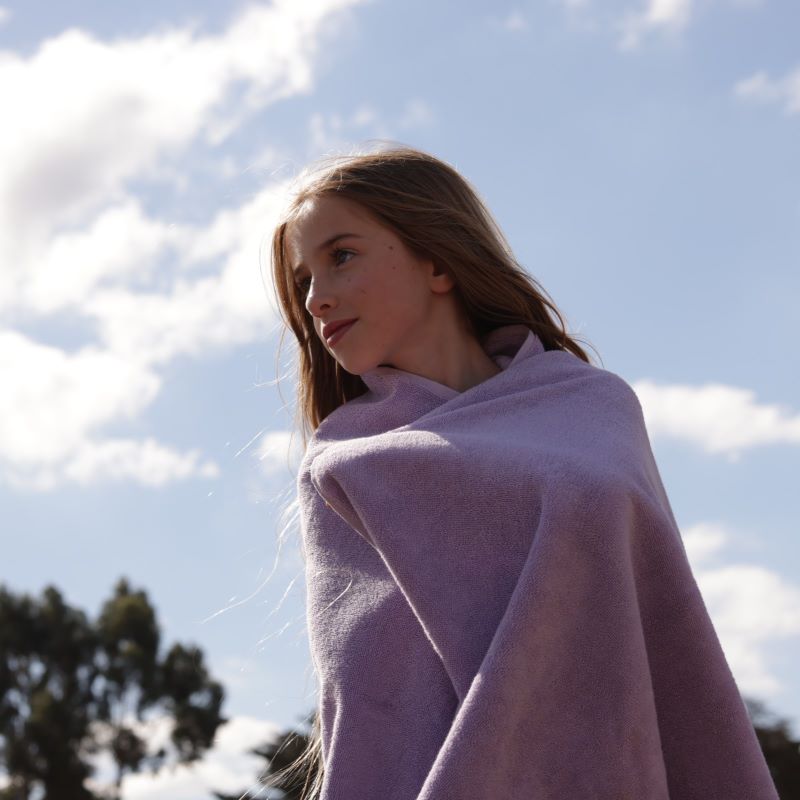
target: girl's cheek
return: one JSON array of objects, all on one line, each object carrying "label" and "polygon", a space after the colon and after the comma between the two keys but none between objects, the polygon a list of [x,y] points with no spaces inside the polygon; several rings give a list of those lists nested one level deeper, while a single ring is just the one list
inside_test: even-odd
[{"label": "girl's cheek", "polygon": [[360,275],[358,276],[348,276],[346,282],[347,289],[360,296],[367,295],[368,283],[365,277]]}]

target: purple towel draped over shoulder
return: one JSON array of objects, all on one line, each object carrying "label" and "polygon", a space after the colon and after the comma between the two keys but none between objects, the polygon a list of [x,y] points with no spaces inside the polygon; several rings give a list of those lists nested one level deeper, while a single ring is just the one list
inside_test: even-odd
[{"label": "purple towel draped over shoulder", "polygon": [[777,800],[777,794],[743,702],[696,583],[654,459],[637,395],[622,378],[564,351],[545,351],[540,339],[524,325],[506,325],[491,332],[482,345],[502,371],[463,392],[393,367],[378,367],[361,375],[369,391],[332,411],[311,437],[297,477],[306,576],[308,636],[318,679],[325,778],[321,800]]}]

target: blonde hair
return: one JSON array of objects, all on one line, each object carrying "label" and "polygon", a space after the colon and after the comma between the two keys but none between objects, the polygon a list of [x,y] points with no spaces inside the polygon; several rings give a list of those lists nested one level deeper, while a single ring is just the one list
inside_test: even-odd
[{"label": "blonde hair", "polygon": [[[516,260],[505,237],[476,190],[454,167],[422,150],[402,145],[355,154],[330,156],[304,169],[274,230],[271,245],[273,285],[283,320],[294,334],[299,347],[298,382],[298,413],[304,449],[309,435],[331,411],[368,390],[360,377],[344,370],[325,347],[316,332],[301,290],[296,286],[286,247],[286,229],[299,215],[307,203],[315,198],[334,196],[356,202],[378,222],[394,232],[415,256],[430,260],[453,276],[454,290],[471,334],[481,341],[494,328],[512,324],[524,324],[538,336],[546,350],[567,350],[590,364],[590,359],[575,337],[567,333],[564,318],[543,288]],[[312,792],[320,789],[323,769],[317,719],[303,763],[317,761],[317,780]]]}]

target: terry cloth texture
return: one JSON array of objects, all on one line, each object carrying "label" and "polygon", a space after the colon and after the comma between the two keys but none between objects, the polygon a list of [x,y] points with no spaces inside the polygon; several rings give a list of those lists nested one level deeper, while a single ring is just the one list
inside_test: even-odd
[{"label": "terry cloth texture", "polygon": [[309,643],[318,678],[325,777],[321,800],[778,800],[749,717],[694,578],[652,451],[638,398],[626,381],[565,351],[545,351],[540,339],[523,324],[494,329],[482,344],[502,371],[463,392],[393,367],[377,367],[361,376],[370,391],[340,406],[323,421],[311,439],[297,475],[306,576]]}]

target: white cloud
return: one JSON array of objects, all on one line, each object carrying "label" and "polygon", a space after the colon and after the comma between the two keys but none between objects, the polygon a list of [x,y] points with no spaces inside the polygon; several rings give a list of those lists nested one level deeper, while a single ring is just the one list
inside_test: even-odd
[{"label": "white cloud", "polygon": [[13,331],[0,332],[0,373],[13,379],[4,381],[4,388],[0,395],[0,451],[4,458],[23,464],[52,463],[74,451],[94,428],[114,420],[129,419],[141,412],[157,395],[161,381],[152,371],[131,360],[122,359],[109,352],[87,347],[74,354],[38,343]]},{"label": "white cloud", "polygon": [[[286,182],[270,184],[238,208],[220,209],[206,225],[168,224],[145,216],[137,200],[129,197],[102,212],[84,229],[55,235],[39,263],[30,271],[17,296],[17,315],[40,316],[64,311],[92,320],[102,343],[116,354],[149,364],[165,363],[178,355],[198,355],[215,346],[231,346],[250,341],[270,329],[269,278],[258,269],[269,261],[261,251],[286,189]],[[211,276],[193,277],[192,272],[211,265]]]},{"label": "white cloud", "polygon": [[38,315],[46,315],[72,307],[80,311],[84,299],[99,285],[127,285],[145,282],[152,278],[160,254],[170,245],[178,244],[180,228],[145,217],[138,201],[132,198],[125,198],[120,202],[103,210],[87,227],[58,234],[49,241],[40,261],[21,285],[21,293],[17,298],[17,304]]},{"label": "white cloud", "polygon": [[724,526],[714,523],[701,523],[691,526],[682,536],[688,557],[693,567],[710,561],[715,555],[720,553],[725,545],[729,540],[729,536]]},{"label": "white cloud", "polygon": [[0,335],[0,373],[8,377],[0,394],[0,475],[12,486],[40,491],[50,489],[65,481],[85,484],[102,480],[132,479],[149,486],[161,486],[171,481],[191,477],[215,477],[219,470],[212,461],[203,461],[198,452],[180,453],[149,438],[142,441],[115,438],[103,440],[98,438],[99,430],[110,423],[133,419],[151,403],[160,390],[161,380],[151,369],[136,360],[90,346],[71,354],[36,342],[14,331],[2,331]]},{"label": "white cloud", "polygon": [[693,0],[647,0],[646,6],[638,12],[629,12],[619,21],[619,27],[621,34],[620,45],[621,49],[632,49],[637,47],[643,37],[648,33],[656,30],[676,33],[687,26],[693,11]]},{"label": "white cloud", "polygon": [[[179,355],[200,357],[266,335],[273,325],[268,275],[259,271],[260,246],[283,194],[283,186],[271,185],[237,209],[221,210],[207,226],[172,226],[147,218],[133,199],[105,211],[86,230],[54,237],[40,266],[32,272],[20,295],[19,315],[69,314],[93,321],[99,342],[72,354],[11,331],[0,334],[0,360],[10,388],[0,395],[0,474],[10,485],[45,490],[66,481],[83,484],[102,479],[132,480],[150,486],[191,477],[214,477],[218,467],[194,453],[180,453],[151,441],[136,442],[126,439],[100,440],[96,437],[104,426],[136,418],[149,407],[163,386],[158,371]],[[191,269],[215,263],[215,275],[193,279]],[[172,254],[171,268],[159,272],[155,267],[167,252]],[[136,291],[136,284],[149,284],[150,291]]]},{"label": "white cloud", "polygon": [[764,71],[758,71],[749,77],[738,82],[734,88],[735,95],[746,100],[783,104],[784,113],[789,114],[800,113],[800,68],[796,68],[781,79],[771,80]]},{"label": "white cloud", "polygon": [[[170,765],[154,775],[148,772],[126,775],[122,781],[121,800],[204,800],[211,797],[214,790],[230,793],[257,786],[256,777],[264,767],[264,759],[250,754],[249,750],[275,739],[283,730],[275,723],[245,716],[236,716],[218,728],[213,747],[198,761],[190,765]],[[138,724],[132,717],[125,721],[146,740],[151,753],[163,745],[169,749],[169,736],[173,724],[167,717],[159,717]],[[86,785],[98,792],[109,787],[115,774],[111,757],[104,753],[92,761],[98,771]]]},{"label": "white cloud", "polygon": [[[684,31],[695,18],[701,5],[711,5],[708,0],[704,3],[699,0],[641,0],[641,7],[635,11],[629,10],[618,19],[615,26],[620,36],[618,44],[622,50],[633,50],[639,47],[644,37],[653,34],[677,35]],[[723,5],[752,10],[763,5],[763,0],[724,0]]]},{"label": "white cloud", "polygon": [[632,384],[642,406],[648,431],[652,437],[665,436],[682,439],[696,444],[709,453],[726,455],[732,460],[738,460],[742,451],[753,447],[781,443],[800,444],[800,414],[783,405],[758,403],[754,391],[720,384],[709,384],[698,387],[683,385],[660,385],[648,380],[641,380]]},{"label": "white cloud", "polygon": [[782,640],[800,637],[800,587],[789,583],[776,573],[759,565],[740,563],[712,566],[714,556],[720,555],[732,538],[725,527],[719,524],[701,523],[688,528],[682,535],[694,575],[730,666],[743,693],[758,696],[776,696],[785,688],[769,668],[766,656],[767,647]]},{"label": "white cloud", "polygon": [[84,485],[102,480],[119,480],[130,479],[146,486],[159,487],[173,481],[194,477],[211,478],[220,476],[220,469],[213,461],[204,460],[197,449],[180,454],[149,437],[142,441],[111,439],[99,442],[85,442],[64,466],[63,471],[64,477]]},{"label": "white cloud", "polygon": [[[44,42],[37,52],[27,60],[6,51],[0,65],[0,97],[4,107],[13,109],[15,125],[0,128],[0,160],[4,165],[0,185],[0,216],[4,221],[0,255],[30,256],[55,228],[76,223],[119,198],[127,181],[156,176],[166,160],[179,153],[200,137],[219,143],[256,111],[281,98],[308,91],[312,84],[312,69],[319,38],[331,13],[353,4],[355,0],[295,3],[282,0],[270,6],[254,5],[245,9],[220,36],[197,36],[188,28],[166,30],[143,37],[104,42],[74,28]],[[245,93],[230,101],[242,85]]]},{"label": "white cloud", "polygon": [[283,187],[272,184],[238,209],[220,211],[207,226],[192,228],[185,226],[177,230],[171,240],[178,242],[183,267],[211,262],[220,265],[212,276],[194,278],[178,275],[167,289],[161,291],[135,292],[119,287],[100,288],[80,300],[80,312],[95,321],[101,340],[115,352],[153,364],[165,364],[179,355],[200,356],[251,341],[270,332],[274,323],[269,302],[271,282],[267,270],[269,258],[261,249],[283,196]]},{"label": "white cloud", "polygon": [[179,452],[149,437],[143,440],[121,439],[87,440],[80,443],[75,452],[53,465],[42,462],[30,467],[16,465],[4,466],[0,474],[8,485],[19,490],[45,492],[69,483],[83,486],[112,481],[128,481],[155,488],[162,487],[170,483],[191,478],[212,478],[220,476],[220,469],[213,460],[204,459],[199,451],[195,449],[185,453]]},{"label": "white cloud", "polygon": [[0,27],[4,24],[10,19],[12,15],[10,10],[6,7],[0,6]]},{"label": "white cloud", "polygon": [[147,35],[106,42],[74,28],[45,41],[30,58],[6,51],[0,59],[0,99],[16,123],[0,128],[0,219],[0,320],[35,331],[35,320],[58,314],[60,320],[81,321],[95,340],[73,353],[8,329],[0,338],[6,392],[0,398],[0,477],[13,486],[43,489],[67,482],[87,483],[106,477],[156,485],[187,477],[214,477],[219,468],[196,451],[179,452],[151,437],[101,436],[102,429],[142,415],[162,388],[161,372],[179,355],[199,357],[268,335],[275,322],[268,277],[260,272],[263,242],[284,192],[284,185],[274,180],[238,207],[212,209],[209,220],[201,223],[159,219],[148,210],[143,189],[165,179],[191,188],[190,148],[214,147],[271,102],[312,89],[315,59],[321,43],[346,9],[363,0],[280,1],[247,6],[219,35],[200,35],[191,27],[163,29]]}]

